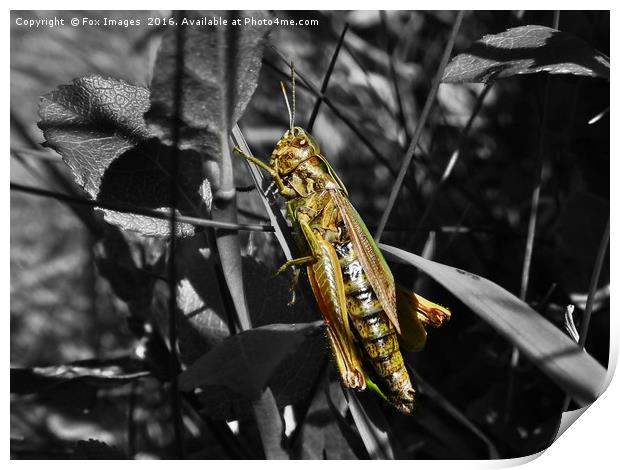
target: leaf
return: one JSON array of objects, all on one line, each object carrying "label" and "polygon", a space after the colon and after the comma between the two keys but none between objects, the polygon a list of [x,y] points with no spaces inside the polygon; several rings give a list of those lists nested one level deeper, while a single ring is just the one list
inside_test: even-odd
[{"label": "leaf", "polygon": [[[179,240],[177,261],[179,280],[177,285],[178,325],[179,346],[183,361],[190,364],[229,337],[228,325],[217,278],[212,254],[206,247],[203,237]],[[261,326],[284,322],[305,323],[316,319],[318,315],[305,301],[304,289],[298,289],[298,300],[292,307],[288,307],[290,281],[286,275],[273,277],[274,270],[246,255],[243,259],[243,269],[253,325]],[[276,369],[269,383],[279,407],[304,401],[310,392],[326,350],[324,338],[319,335],[307,339],[303,346],[283,360]],[[224,386],[210,386],[202,390],[199,395],[206,414],[217,419],[240,419],[252,417],[252,412],[249,401],[243,395],[234,393]]]},{"label": "leaf", "polygon": [[308,337],[318,333],[322,324],[321,320],[312,323],[294,324],[274,324],[245,331],[226,340],[192,364],[179,377],[179,386],[181,390],[190,391],[197,387],[213,385],[224,385],[232,391],[251,399],[259,397],[278,366],[284,358],[296,350]]},{"label": "leaf", "polygon": [[253,401],[253,409],[265,455],[268,460],[288,460],[290,456],[282,449],[282,439],[284,434],[283,421],[270,388],[266,388],[258,399]]},{"label": "leaf", "polygon": [[569,33],[559,31],[548,27],[536,25],[529,25],[510,29],[498,34],[488,35],[477,41],[465,52],[454,57],[445,69],[442,81],[446,83],[479,82],[485,83],[496,79],[510,77],[516,75],[543,72],[554,74],[568,74],[609,79],[610,65],[608,57],[591,47],[582,39]]},{"label": "leaf", "polygon": [[602,391],[607,371],[593,358],[581,349],[564,333],[514,295],[489,280],[456,268],[427,260],[411,253],[386,245],[381,245],[383,251],[391,260],[412,265],[423,271],[456,296],[475,313],[506,337],[552,380],[581,405],[592,403]]},{"label": "leaf", "polygon": [[41,98],[39,113],[42,119],[38,124],[47,140],[45,144],[60,153],[74,173],[76,180],[93,198],[98,192],[105,169],[122,154],[149,137],[142,116],[149,106],[149,91],[145,88],[131,85],[123,81],[94,75],[86,77],[74,79],[72,84],[60,86],[55,90]]},{"label": "leaf", "polygon": [[[38,124],[47,140],[44,144],[59,153],[70,168],[77,183],[94,199],[103,203],[120,204],[144,208],[169,210],[169,167],[172,153],[171,148],[161,145],[150,133],[142,116],[149,106],[149,91],[145,88],[128,84],[124,81],[93,75],[86,77],[74,79],[72,84],[59,86],[56,90],[42,97],[39,108],[41,120]],[[181,174],[179,180],[180,203],[178,209],[181,214],[196,216],[204,215],[211,202],[210,183],[202,177],[201,160],[196,152],[185,152],[182,156]],[[104,210],[106,220],[124,229],[134,230],[150,236],[167,236],[169,231],[169,221],[137,215]],[[186,236],[195,233],[192,225],[178,224],[178,236]]]},{"label": "leaf", "polygon": [[177,307],[178,315],[177,319],[179,344],[182,360],[186,363],[192,363],[205,353],[226,339],[231,333],[228,325],[212,252],[207,246],[205,237],[195,237],[187,239],[178,240],[176,260],[177,268]]},{"label": "leaf", "polygon": [[[251,26],[238,27],[231,25],[233,16],[242,16],[243,12],[195,12],[188,12],[187,17],[191,20],[212,16],[220,16],[227,20],[228,25],[189,27],[183,28],[183,65],[181,84],[180,148],[196,150],[217,162],[221,161],[225,144],[234,124],[239,120],[256,88],[260,69],[265,35],[268,31],[267,27]],[[168,28],[164,34],[154,67],[151,89],[151,107],[145,117],[151,131],[165,143],[172,145],[175,120],[175,107],[174,84],[177,78],[177,28]],[[252,12],[257,20],[266,17],[264,12]]]},{"label": "leaf", "polygon": [[11,368],[10,393],[25,394],[45,392],[57,387],[79,382],[98,387],[107,386],[116,386],[130,382],[139,378],[149,376],[149,372],[143,369],[142,363],[129,358],[121,358],[110,360],[87,360],[74,362],[69,364],[45,367],[35,367],[27,369],[17,368]]}]

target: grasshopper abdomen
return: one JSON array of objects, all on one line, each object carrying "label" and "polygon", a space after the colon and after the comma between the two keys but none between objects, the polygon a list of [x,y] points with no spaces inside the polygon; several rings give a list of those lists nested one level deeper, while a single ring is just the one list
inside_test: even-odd
[{"label": "grasshopper abdomen", "polygon": [[347,310],[355,329],[358,339],[366,353],[366,358],[374,370],[375,374],[384,384],[383,389],[389,401],[393,403],[398,409],[406,413],[410,413],[414,405],[414,391],[408,374],[405,367],[394,327],[381,305],[358,259],[351,241],[334,246],[338,256],[342,272],[346,298]]}]

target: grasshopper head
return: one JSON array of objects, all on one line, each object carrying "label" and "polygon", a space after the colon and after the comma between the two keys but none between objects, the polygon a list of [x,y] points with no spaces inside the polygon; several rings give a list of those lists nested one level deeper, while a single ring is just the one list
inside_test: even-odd
[{"label": "grasshopper head", "polygon": [[300,127],[295,126],[287,130],[277,144],[271,155],[270,166],[276,170],[281,175],[287,175],[293,171],[304,161],[313,156],[320,154],[320,148],[310,134]]}]

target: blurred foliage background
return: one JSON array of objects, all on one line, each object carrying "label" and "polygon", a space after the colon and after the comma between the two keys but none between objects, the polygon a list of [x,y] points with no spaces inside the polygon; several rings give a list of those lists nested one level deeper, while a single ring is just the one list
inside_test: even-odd
[{"label": "blurred foliage background", "polygon": [[[545,93],[549,102],[542,151],[545,156],[537,227],[526,302],[563,330],[565,306],[574,303],[577,324],[583,313],[596,253],[609,216],[609,114],[592,124],[588,121],[609,106],[609,84],[602,80],[537,74],[498,81],[488,92],[465,140],[452,175],[434,198],[433,193],[476,103],[482,85],[442,85],[382,241],[485,277],[519,295],[532,192],[538,180],[538,158]],[[255,154],[266,157],[289,123],[278,83],[289,73],[279,54],[294,62],[298,72],[319,87],[346,21],[350,25],[326,92],[332,106],[322,105],[312,133],[348,188],[351,199],[371,229],[377,225],[437,69],[456,14],[446,11],[334,12],[274,12],[279,19],[318,19],[318,26],[272,28],[257,91],[239,125]],[[512,346],[444,290],[409,268],[395,267],[396,279],[452,309],[450,324],[432,333],[425,350],[412,356],[420,391],[418,409],[412,419],[385,412],[406,457],[413,458],[478,458],[523,456],[546,448],[553,437],[562,407],[563,393],[525,359],[511,368]],[[11,366],[26,369],[97,358],[134,358],[144,342],[128,320],[131,309],[98,272],[93,254],[97,236],[65,203],[11,192]],[[123,12],[122,18],[142,18],[142,27],[24,28],[15,26],[15,18],[97,16],[93,13],[60,12],[11,12],[11,181],[57,190],[78,191],[61,160],[41,151],[42,135],[36,126],[39,97],[73,78],[96,73],[147,87],[162,28],[146,28],[144,18],[166,13]],[[172,440],[165,390],[155,377],[112,384],[72,383],[56,391],[11,395],[11,429],[13,458],[66,458],[74,454],[77,440],[98,439],[133,457],[169,457]],[[319,392],[307,417],[299,458],[355,458],[355,442],[333,417]],[[525,24],[552,25],[552,12],[478,11],[466,14],[455,45],[453,56],[482,36]],[[559,29],[575,34],[605,54],[609,54],[609,11],[562,11]],[[585,348],[606,367],[609,347],[609,266],[606,260]],[[271,235],[244,233],[248,255],[270,266],[278,265],[279,249]],[[195,457],[226,458],[228,454],[207,429],[193,429]],[[254,192],[238,196],[241,222],[264,222],[265,216]],[[297,124],[305,126],[316,99],[300,83],[297,89]],[[240,158],[234,174],[240,187],[252,184]],[[284,322],[288,320],[284,301],[279,312],[270,312]],[[336,437],[330,442],[317,443],[325,431]],[[246,439],[258,441],[245,422]],[[333,387],[335,379],[331,365],[328,374]],[[373,148],[358,137],[353,126]]]}]

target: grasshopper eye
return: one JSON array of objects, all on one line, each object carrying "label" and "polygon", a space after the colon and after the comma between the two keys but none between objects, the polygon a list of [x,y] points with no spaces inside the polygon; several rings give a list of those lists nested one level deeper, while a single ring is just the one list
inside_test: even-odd
[{"label": "grasshopper eye", "polygon": [[305,146],[307,145],[307,141],[305,139],[301,139],[298,144],[301,146]]}]

